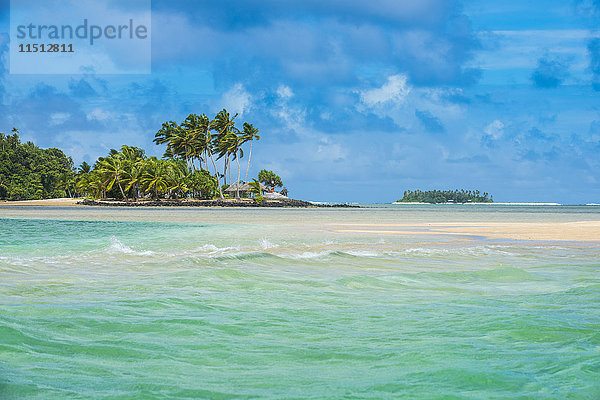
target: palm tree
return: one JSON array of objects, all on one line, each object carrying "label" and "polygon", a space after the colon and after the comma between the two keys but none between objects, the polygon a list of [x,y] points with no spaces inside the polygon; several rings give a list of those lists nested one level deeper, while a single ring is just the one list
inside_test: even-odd
[{"label": "palm tree", "polygon": [[196,156],[195,151],[197,148],[196,142],[198,141],[197,136],[192,130],[179,127],[174,133],[169,143],[170,143],[173,154],[178,156],[186,161],[187,166],[194,170],[195,170],[193,159]]},{"label": "palm tree", "polygon": [[[235,121],[234,121],[238,114],[237,113],[232,117],[230,119],[230,114],[223,108],[216,116],[213,122],[214,128],[217,132],[213,140],[213,145],[219,152],[218,160],[224,156],[227,156],[225,160],[225,167],[224,174],[226,177],[228,168],[229,168],[229,181],[231,184],[230,157],[231,153],[230,149],[231,133],[235,134],[238,132],[235,126]],[[226,179],[224,183],[228,183]]]},{"label": "palm tree", "polygon": [[180,128],[180,127],[177,123],[173,121],[169,121],[162,124],[161,128],[155,135],[155,139],[152,141],[157,144],[167,144],[167,148],[165,153],[165,157],[167,157],[167,152],[171,156],[173,155],[173,151],[171,146],[171,142],[172,138],[175,134]]},{"label": "palm tree", "polygon": [[141,175],[143,171],[145,154],[143,149],[133,146],[122,145],[120,155],[123,162],[123,171],[121,181],[125,187],[125,192],[132,194],[133,200],[137,200],[139,193],[139,186]]},{"label": "palm tree", "polygon": [[85,173],[89,173],[91,169],[91,167],[87,162],[83,161],[79,167],[77,173],[79,175]]},{"label": "palm tree", "polygon": [[252,193],[259,196],[262,196],[262,188],[261,184],[257,179],[253,179],[253,181],[251,182],[249,182],[250,187],[250,193]]},{"label": "palm tree", "polygon": [[[197,124],[197,129],[200,136],[197,143],[198,147],[196,151],[199,154],[205,153],[210,158],[214,168],[218,186],[220,198],[224,199],[222,188],[215,160],[213,156],[213,139],[211,132],[215,127],[215,122],[210,120],[204,113],[195,121]],[[207,167],[208,171],[208,164],[206,159]]]},{"label": "palm tree", "polygon": [[141,180],[143,173],[145,169],[145,163],[143,159],[140,159],[132,163],[128,163],[127,167],[124,172],[123,176],[122,181],[125,186],[125,191],[132,194],[134,201],[138,199],[140,192],[140,188]]},{"label": "palm tree", "polygon": [[231,132],[227,140],[228,150],[229,154],[233,154],[233,158],[236,160],[238,167],[238,175],[236,183],[236,198],[239,198],[239,189],[240,183],[241,169],[239,159],[243,157],[243,150],[241,146],[243,143],[242,136],[235,133],[236,132]]},{"label": "palm tree", "polygon": [[159,194],[159,190],[161,194],[167,191],[169,186],[169,183],[167,179],[167,160],[160,160],[153,156],[148,159],[145,169],[140,180],[141,183],[146,191],[154,191],[155,199],[158,200]]},{"label": "palm tree", "polygon": [[99,165],[99,172],[107,177],[106,182],[106,190],[110,190],[116,182],[119,188],[122,195],[126,202],[128,201],[127,197],[124,192],[121,183],[121,179],[124,172],[124,165],[123,161],[120,156],[120,154],[116,154],[116,155],[106,158],[101,161]]},{"label": "palm tree", "polygon": [[75,188],[75,180],[72,171],[66,171],[62,173],[61,173],[59,177],[59,187],[62,187],[67,193],[69,198],[72,198],[71,188]]},{"label": "palm tree", "polygon": [[167,160],[167,166],[166,170],[168,179],[168,190],[174,194],[177,199],[180,194],[185,195],[190,191],[187,185],[187,177],[190,173],[188,166],[181,161],[171,160]]},{"label": "palm tree", "polygon": [[246,142],[250,141],[250,152],[248,157],[248,161],[247,170],[245,178],[245,182],[247,182],[252,150],[253,140],[258,140],[261,138],[258,134],[259,130],[253,127],[253,125],[246,122],[243,126],[242,137],[242,143],[246,143]]},{"label": "palm tree", "polygon": [[86,180],[88,181],[83,183],[87,183],[88,190],[92,193],[93,197],[98,198],[106,198],[106,183],[98,171],[92,171],[89,175],[89,179]]},{"label": "palm tree", "polygon": [[181,127],[187,132],[189,136],[188,140],[190,145],[190,156],[192,160],[192,170],[195,170],[193,162],[194,157],[198,159],[201,169],[202,167],[202,161],[205,160],[206,169],[208,170],[206,135],[205,131],[203,128],[208,118],[204,115],[200,116],[196,114],[191,114],[182,122]]}]

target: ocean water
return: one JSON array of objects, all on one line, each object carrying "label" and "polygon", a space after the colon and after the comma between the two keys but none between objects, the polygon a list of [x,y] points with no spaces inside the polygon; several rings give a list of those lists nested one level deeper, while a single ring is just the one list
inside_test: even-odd
[{"label": "ocean water", "polygon": [[[3,207],[0,211],[0,399],[251,399],[390,399],[600,399],[600,243],[513,241],[449,235],[420,235],[420,224],[435,222],[554,222],[600,220],[600,207],[448,206],[397,206],[350,209],[140,209]],[[341,225],[414,223],[414,234],[396,235],[337,232]]]}]

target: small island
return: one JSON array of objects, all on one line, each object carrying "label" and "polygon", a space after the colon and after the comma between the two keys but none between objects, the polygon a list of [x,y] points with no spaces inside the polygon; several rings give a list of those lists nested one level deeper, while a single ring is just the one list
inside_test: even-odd
[{"label": "small island", "polygon": [[[232,116],[224,109],[211,119],[205,115],[191,114],[181,123],[170,121],[164,123],[156,133],[153,142],[160,146],[166,144],[162,158],[147,156],[145,150],[136,146],[122,145],[120,149],[111,149],[107,155],[99,157],[92,166],[84,161],[76,168],[71,158],[58,148],[42,149],[31,142],[21,143],[18,129],[14,128],[11,135],[0,133],[0,201],[25,201],[62,198],[80,199],[76,204],[92,206],[152,206],[259,207],[357,207],[346,204],[316,204],[290,198],[281,178],[273,171],[261,169],[256,178],[249,179],[250,163],[254,143],[260,139],[259,130],[250,123],[244,122],[241,130],[236,127],[236,114]],[[248,161],[242,165],[240,159],[246,155]]]},{"label": "small island", "polygon": [[397,200],[397,203],[428,203],[433,204],[448,203],[452,204],[475,203],[493,203],[493,197],[484,191],[483,195],[479,190],[466,190],[456,190],[452,191],[448,190],[444,191],[437,190],[427,191],[416,190],[414,191],[408,190],[404,192],[403,198]]}]

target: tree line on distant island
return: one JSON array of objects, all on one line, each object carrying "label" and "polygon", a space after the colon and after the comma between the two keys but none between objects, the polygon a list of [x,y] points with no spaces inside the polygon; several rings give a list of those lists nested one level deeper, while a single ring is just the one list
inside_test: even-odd
[{"label": "tree line on distant island", "polygon": [[57,148],[41,149],[31,142],[21,143],[19,137],[17,128],[13,128],[12,134],[6,134],[0,133],[0,199],[36,199],[64,197],[66,193],[64,189],[64,182],[68,181],[73,174],[72,167],[72,160]]},{"label": "tree line on distant island", "polygon": [[[212,121],[205,115],[190,114],[181,124],[171,121],[164,123],[153,139],[157,145],[166,144],[166,150],[162,159],[152,156],[148,157],[140,147],[123,145],[120,150],[112,149],[106,157],[99,157],[92,167],[84,161],[78,168],[74,168],[72,160],[59,149],[40,149],[31,142],[21,143],[16,128],[11,135],[0,134],[0,198],[17,200],[85,196],[96,198],[117,198],[126,200],[150,197],[157,199],[166,197],[175,199],[191,197],[200,199],[225,198],[224,190],[232,184],[232,162],[236,161],[237,171],[235,196],[239,198],[242,168],[239,161],[244,155],[243,146],[249,143],[249,152],[245,180],[248,176],[253,142],[260,139],[259,132],[252,124],[244,123],[241,131],[234,125],[237,114],[232,117],[226,110],[221,110]],[[249,190],[260,202],[263,184],[273,189],[284,186],[281,178],[272,171],[261,170],[257,178],[249,182]],[[219,172],[216,161],[223,159],[223,173]],[[211,165],[214,173],[209,172]]]},{"label": "tree line on distant island", "polygon": [[451,191],[450,190],[442,191],[438,190],[428,191],[415,190],[415,191],[408,190],[404,192],[403,198],[398,200],[398,202],[416,202],[437,204],[442,203],[493,203],[493,196],[487,197],[490,195],[485,192],[482,195],[479,190],[472,191],[463,189]]}]

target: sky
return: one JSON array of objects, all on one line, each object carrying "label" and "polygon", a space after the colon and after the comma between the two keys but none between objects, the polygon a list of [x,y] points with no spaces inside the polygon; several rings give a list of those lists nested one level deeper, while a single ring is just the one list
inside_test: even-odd
[{"label": "sky", "polygon": [[151,74],[129,74],[11,74],[9,68],[10,2],[0,0],[0,133],[18,127],[22,137],[42,147],[59,147],[77,163],[92,161],[123,144],[141,146],[150,155],[162,155],[164,148],[151,142],[164,121],[182,121],[191,113],[213,115],[223,108],[237,115],[238,126],[247,121],[259,129],[261,138],[253,147],[250,176],[265,168],[280,174],[291,197],[316,201],[376,203],[391,202],[401,197],[405,190],[476,189],[493,194],[495,201],[535,201],[571,204],[600,203],[600,0],[506,0],[501,2],[444,0],[245,0],[203,1],[151,0]]}]

